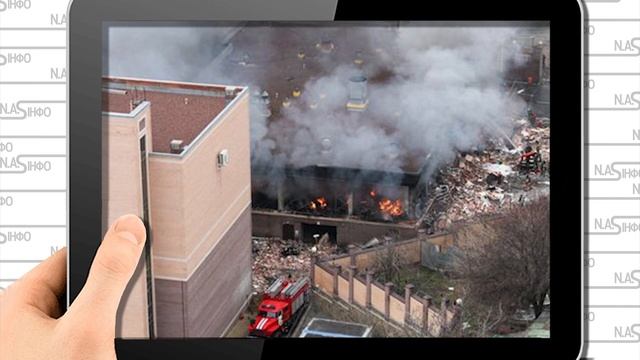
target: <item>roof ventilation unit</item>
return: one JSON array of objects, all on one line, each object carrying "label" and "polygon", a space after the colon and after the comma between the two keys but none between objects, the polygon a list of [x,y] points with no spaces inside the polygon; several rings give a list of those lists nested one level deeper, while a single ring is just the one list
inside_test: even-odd
[{"label": "roof ventilation unit", "polygon": [[182,140],[174,139],[170,141],[170,149],[171,153],[176,154],[181,154],[184,149],[184,141]]},{"label": "roof ventilation unit", "polygon": [[348,110],[353,111],[364,111],[367,107],[368,102],[367,85],[367,78],[362,75],[358,75],[350,78],[348,86],[349,93],[349,97],[348,102],[346,106]]}]

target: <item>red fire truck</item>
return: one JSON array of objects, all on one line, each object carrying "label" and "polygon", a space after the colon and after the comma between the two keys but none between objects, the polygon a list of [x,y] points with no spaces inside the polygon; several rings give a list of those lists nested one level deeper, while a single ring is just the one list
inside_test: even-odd
[{"label": "red fire truck", "polygon": [[279,337],[288,334],[296,325],[303,313],[309,302],[309,278],[303,278],[293,283],[290,279],[278,278],[266,291],[258,308],[258,313],[255,320],[251,322],[248,327],[249,335],[259,337]]}]

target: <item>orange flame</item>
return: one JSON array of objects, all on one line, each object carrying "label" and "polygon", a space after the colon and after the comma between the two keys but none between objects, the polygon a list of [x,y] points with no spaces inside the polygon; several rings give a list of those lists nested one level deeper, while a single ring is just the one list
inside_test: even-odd
[{"label": "orange flame", "polygon": [[318,197],[310,202],[309,204],[309,208],[313,210],[320,209],[325,209],[328,205],[328,203],[325,197]]},{"label": "orange flame", "polygon": [[378,204],[380,211],[386,214],[393,216],[400,216],[404,214],[402,203],[400,200],[391,200],[387,198],[383,198]]},{"label": "orange flame", "polygon": [[[396,217],[398,216],[402,216],[404,213],[402,201],[398,199],[397,200],[393,200],[383,197],[378,203],[378,207],[381,212],[388,215]],[[369,195],[376,201],[378,197],[378,194],[375,189],[371,189]]]}]

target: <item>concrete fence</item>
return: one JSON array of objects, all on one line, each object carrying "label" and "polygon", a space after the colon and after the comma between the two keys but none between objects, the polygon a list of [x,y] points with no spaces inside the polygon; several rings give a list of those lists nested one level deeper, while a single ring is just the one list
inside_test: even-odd
[{"label": "concrete fence", "polygon": [[359,272],[357,265],[349,265],[345,268],[337,264],[334,259],[334,263],[314,261],[312,275],[313,285],[325,293],[353,305],[381,315],[386,320],[402,326],[407,326],[419,332],[433,336],[440,336],[451,323],[457,311],[444,302],[440,308],[434,306],[429,296],[418,297],[415,293],[412,285],[407,285],[404,290],[404,297],[396,294],[393,290],[394,283],[381,284],[373,280],[373,271]]},{"label": "concrete fence", "polygon": [[319,261],[323,263],[328,263],[333,266],[339,266],[346,270],[350,266],[355,265],[358,270],[363,272],[374,267],[378,254],[387,249],[392,248],[401,256],[406,263],[411,264],[421,264],[432,269],[439,269],[444,268],[444,264],[451,261],[449,252],[444,250],[450,248],[452,241],[452,235],[447,233],[442,233],[434,235],[393,242],[367,249],[360,249],[352,244],[348,248],[348,254],[336,255],[325,258]]},{"label": "concrete fence", "polygon": [[376,258],[381,251],[392,248],[408,263],[412,264],[421,262],[421,249],[424,239],[418,238],[393,242],[367,249],[360,249],[352,244],[348,248],[348,254],[337,255],[322,259],[322,263],[328,263],[334,266],[340,266],[345,269],[353,265],[360,270],[373,268],[376,262]]}]

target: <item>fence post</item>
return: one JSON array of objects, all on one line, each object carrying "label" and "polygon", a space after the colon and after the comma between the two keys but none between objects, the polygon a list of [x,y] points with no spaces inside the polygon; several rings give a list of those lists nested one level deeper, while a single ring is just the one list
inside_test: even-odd
[{"label": "fence post", "polygon": [[427,295],[425,296],[424,296],[422,300],[423,306],[422,321],[423,319],[423,330],[425,333],[430,335],[429,326],[429,309],[431,305],[432,301],[431,297]]},{"label": "fence post", "polygon": [[349,244],[347,248],[348,248],[348,253],[350,256],[350,265],[356,266],[356,257],[355,253],[357,249],[355,245],[351,244]]},{"label": "fence post", "polygon": [[449,304],[449,299],[445,297],[443,297],[441,301],[440,318],[441,319],[440,334],[441,335],[445,332],[448,327],[448,321],[447,317]]},{"label": "fence post", "polygon": [[385,285],[385,313],[384,315],[386,320],[389,320],[390,316],[390,295],[393,287],[393,283],[388,281]]},{"label": "fence post", "polygon": [[348,297],[349,303],[354,303],[354,278],[357,271],[357,267],[355,265],[351,265],[349,268],[349,295]]},{"label": "fence post", "polygon": [[411,297],[413,290],[415,286],[411,284],[407,284],[405,287],[405,323],[410,325],[411,321]]},{"label": "fence post", "polygon": [[334,270],[333,285],[333,295],[337,297],[338,295],[339,297],[339,276],[341,272],[341,266],[337,265]]},{"label": "fence post", "polygon": [[366,293],[365,304],[366,308],[370,309],[372,306],[372,301],[371,296],[372,298],[372,292],[371,288],[373,280],[373,275],[374,275],[373,271],[370,270],[366,272]]},{"label": "fence post", "polygon": [[311,267],[310,276],[310,285],[311,287],[315,287],[315,270],[317,262],[317,254],[316,256],[315,254],[311,256],[310,261],[310,269]]}]

